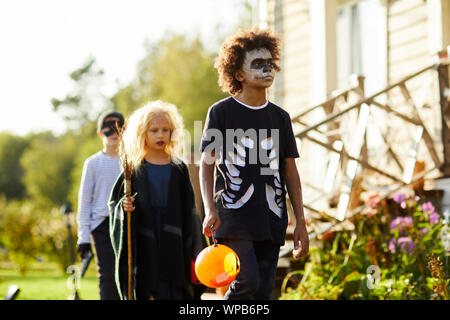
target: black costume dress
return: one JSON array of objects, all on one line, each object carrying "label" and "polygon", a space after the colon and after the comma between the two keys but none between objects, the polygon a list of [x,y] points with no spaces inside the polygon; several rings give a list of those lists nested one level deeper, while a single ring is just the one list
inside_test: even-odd
[{"label": "black costume dress", "polygon": [[[201,233],[201,224],[199,216],[195,212],[195,206],[194,195],[187,167],[184,163],[170,163],[170,178],[167,185],[167,193],[161,192],[167,196],[166,207],[160,205],[161,197],[152,192],[147,169],[148,164],[144,163],[133,171],[131,190],[132,194],[137,193],[134,203],[135,211],[131,213],[133,295],[134,299],[148,299],[152,297],[156,299],[198,299],[205,288],[203,285],[193,285],[191,281],[191,273],[192,263],[197,255],[206,245],[205,237]],[[110,196],[109,205],[111,215],[110,222],[110,233],[115,255],[115,281],[122,299],[128,299],[127,224],[128,215],[124,214],[122,206],[123,196],[123,172],[116,181]]]}]

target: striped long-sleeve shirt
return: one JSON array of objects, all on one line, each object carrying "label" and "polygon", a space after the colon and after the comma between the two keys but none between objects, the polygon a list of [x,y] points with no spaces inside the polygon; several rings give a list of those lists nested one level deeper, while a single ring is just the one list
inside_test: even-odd
[{"label": "striped long-sleeve shirt", "polygon": [[78,212],[77,216],[78,228],[78,243],[90,243],[90,233],[103,222],[105,218],[109,216],[108,203],[109,197],[114,184],[121,170],[119,158],[111,157],[100,151],[85,160],[82,175],[78,196]]}]

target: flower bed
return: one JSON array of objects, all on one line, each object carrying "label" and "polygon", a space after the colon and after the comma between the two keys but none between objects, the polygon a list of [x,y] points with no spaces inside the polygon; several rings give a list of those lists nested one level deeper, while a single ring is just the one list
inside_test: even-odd
[{"label": "flower bed", "polygon": [[448,299],[449,282],[447,261],[450,251],[448,240],[448,227],[436,209],[437,198],[430,200],[415,194],[409,196],[399,192],[391,199],[380,199],[376,194],[368,195],[366,202],[366,206],[362,213],[348,219],[354,226],[354,230],[342,231],[330,231],[311,243],[310,250],[303,270],[294,271],[287,275],[283,282],[281,299],[432,299]]}]

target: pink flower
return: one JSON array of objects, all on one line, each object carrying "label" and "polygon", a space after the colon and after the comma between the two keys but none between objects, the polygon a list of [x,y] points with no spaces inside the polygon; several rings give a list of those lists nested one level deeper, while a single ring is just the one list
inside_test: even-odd
[{"label": "pink flower", "polygon": [[370,196],[366,203],[367,203],[368,206],[373,209],[376,209],[379,204],[380,201],[378,193]]},{"label": "pink flower", "polygon": [[423,213],[424,212],[428,212],[430,214],[434,213],[435,208],[431,202],[429,201],[430,202],[423,203],[421,208],[422,208]]},{"label": "pink flower", "polygon": [[390,228],[391,230],[395,230],[400,223],[402,219],[402,217],[398,217],[396,218],[391,221]]},{"label": "pink flower", "polygon": [[396,245],[397,243],[400,247],[402,252],[409,253],[407,254],[411,255],[415,247],[415,245],[413,241],[408,237],[401,237],[397,240],[396,238],[392,238],[390,241],[388,246],[391,253],[396,253]]},{"label": "pink flower", "polygon": [[408,216],[404,217],[402,222],[402,226],[406,228],[413,227],[413,218],[411,216]]},{"label": "pink flower", "polygon": [[395,202],[400,204],[404,202],[406,199],[407,198],[405,194],[401,193],[396,193],[398,194],[395,194],[393,199]]},{"label": "pink flower", "polygon": [[392,252],[390,253],[395,253],[396,251],[396,240],[394,236],[390,241],[388,246],[390,251]]},{"label": "pink flower", "polygon": [[434,212],[429,215],[429,219],[430,223],[435,225],[439,223],[440,218],[438,213]]},{"label": "pink flower", "polygon": [[408,216],[404,217],[398,217],[391,221],[390,228],[393,231],[398,228],[399,232],[399,233],[403,234],[407,232],[410,227],[411,229],[414,225],[413,223],[413,219],[411,216]]}]

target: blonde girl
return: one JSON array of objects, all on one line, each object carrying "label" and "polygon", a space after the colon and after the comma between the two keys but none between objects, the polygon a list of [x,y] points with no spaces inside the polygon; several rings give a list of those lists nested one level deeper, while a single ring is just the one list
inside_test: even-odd
[{"label": "blonde girl", "polygon": [[128,270],[127,257],[127,239],[126,220],[131,219],[132,272],[133,276],[132,295],[134,299],[196,299],[197,286],[193,286],[191,275],[192,264],[199,248],[194,248],[194,243],[201,242],[201,226],[193,227],[194,195],[186,164],[181,160],[183,155],[183,121],[174,105],[160,101],[149,103],[138,109],[130,116],[123,134],[120,151],[122,159],[126,158],[132,166],[131,193],[137,195],[129,201],[123,197],[123,172],[118,178],[111,194],[109,203],[111,216],[110,232],[116,259],[115,263],[116,283],[122,298],[128,297],[127,274]]},{"label": "blonde girl", "polygon": [[[149,103],[138,109],[130,116],[127,124],[127,128],[123,135],[123,142],[121,145],[121,151],[122,155],[126,155],[128,160],[135,168],[140,166],[143,160],[147,157],[157,162],[166,162],[170,160],[179,164],[183,156],[183,131],[184,127],[182,118],[174,105],[160,101],[155,101]],[[164,143],[162,145],[154,144],[160,141]]]}]

